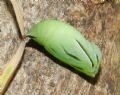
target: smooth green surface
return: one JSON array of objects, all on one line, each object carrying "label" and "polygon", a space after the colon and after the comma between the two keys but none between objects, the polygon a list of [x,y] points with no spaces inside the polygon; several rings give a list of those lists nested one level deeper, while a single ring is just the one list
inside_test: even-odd
[{"label": "smooth green surface", "polygon": [[87,41],[82,34],[73,27],[68,24],[65,23],[60,21],[52,20],[44,20],[46,21],[42,21],[32,27],[30,31],[28,32],[28,36],[31,36],[33,40],[34,40],[44,47],[47,51],[55,57],[62,61],[65,64],[67,64],[71,66],[78,71],[82,72],[87,75],[91,77],[95,77],[95,76],[98,72],[101,60],[101,54],[100,49],[93,43]]}]

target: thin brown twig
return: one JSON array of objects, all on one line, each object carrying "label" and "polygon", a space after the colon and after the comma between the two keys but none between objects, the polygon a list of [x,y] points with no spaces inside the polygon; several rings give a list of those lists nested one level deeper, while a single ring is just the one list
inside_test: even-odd
[{"label": "thin brown twig", "polygon": [[6,67],[2,75],[1,77],[0,75],[0,81],[2,85],[1,86],[0,91],[1,89],[0,95],[3,95],[8,87],[8,86],[11,81],[12,78],[13,80],[13,77],[17,68],[18,68],[19,64],[23,54],[25,46],[25,42],[23,41],[22,41],[17,51],[10,61],[8,62]]},{"label": "thin brown twig", "polygon": [[[26,42],[25,42],[23,38],[22,40],[21,43],[18,49],[15,54],[10,61],[6,64],[5,68],[0,76],[0,95],[4,95],[4,94],[8,87],[11,81],[12,80],[15,73],[15,72],[19,66],[21,64],[19,64],[23,54],[25,48]],[[24,24],[23,15],[22,15],[17,2],[16,0],[10,0],[11,3],[13,7],[15,15],[16,15],[16,17],[20,31],[21,34],[23,36],[21,37],[24,38]]]},{"label": "thin brown twig", "polygon": [[16,17],[20,30],[22,37],[25,35],[24,32],[24,22],[22,13],[16,0],[10,0],[14,10]]}]

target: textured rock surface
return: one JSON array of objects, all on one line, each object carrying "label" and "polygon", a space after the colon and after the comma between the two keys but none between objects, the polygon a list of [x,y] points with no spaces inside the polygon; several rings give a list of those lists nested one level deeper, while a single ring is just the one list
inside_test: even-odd
[{"label": "textured rock surface", "polygon": [[[25,21],[25,25],[26,31],[35,23],[43,19],[53,18],[62,20],[69,23],[75,27],[83,33],[87,39],[95,42],[101,48],[103,56],[101,67],[101,71],[99,75],[96,79],[90,79],[80,74],[75,73],[73,70],[70,70],[63,66],[60,62],[49,55],[44,49],[32,41],[28,43],[22,60],[21,61],[22,64],[19,70],[7,91],[5,95],[120,95],[120,57],[120,4],[114,4],[110,2],[106,2],[103,4],[98,4],[96,5],[88,0],[17,0],[20,7],[23,12]],[[18,29],[16,23],[14,19],[13,14],[8,6],[5,2],[5,0],[0,0],[0,62],[2,65],[8,62],[15,51],[16,51],[20,41],[17,33]]]}]

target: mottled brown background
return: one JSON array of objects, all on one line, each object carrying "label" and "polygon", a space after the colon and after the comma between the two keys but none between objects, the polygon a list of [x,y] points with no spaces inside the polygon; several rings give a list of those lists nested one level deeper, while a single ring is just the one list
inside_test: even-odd
[{"label": "mottled brown background", "polygon": [[[71,24],[79,30],[84,34],[86,38],[96,43],[102,50],[103,58],[101,66],[101,71],[98,77],[94,79],[91,79],[85,76],[76,73],[72,70],[60,64],[63,64],[52,57],[41,47],[40,47],[35,43],[31,41],[26,46],[23,58],[21,61],[21,66],[6,93],[6,95],[120,95],[120,7],[120,3],[114,3],[109,0],[102,4],[97,4],[97,5],[89,0],[17,0],[20,7],[23,13],[25,23],[24,23],[26,31],[35,23],[43,19],[53,18],[58,19]],[[11,58],[11,57],[16,51],[19,45],[20,41],[18,34],[18,28],[16,22],[14,18],[14,14],[9,4],[6,4],[5,0],[0,0],[0,64],[6,64]]]}]

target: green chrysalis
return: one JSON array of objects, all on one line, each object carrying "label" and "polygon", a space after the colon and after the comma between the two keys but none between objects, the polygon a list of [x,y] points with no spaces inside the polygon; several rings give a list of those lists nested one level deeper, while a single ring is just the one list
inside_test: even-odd
[{"label": "green chrysalis", "polygon": [[55,57],[57,58],[66,64],[70,65],[71,66],[78,71],[83,73],[91,77],[95,77],[95,76],[98,72],[101,60],[101,54],[100,49],[93,43],[87,41],[82,34],[73,27],[70,25],[60,21],[54,20],[44,20],[46,21],[42,21],[32,27],[30,31],[29,31],[27,35],[29,36],[39,44],[43,46],[47,51]]}]

